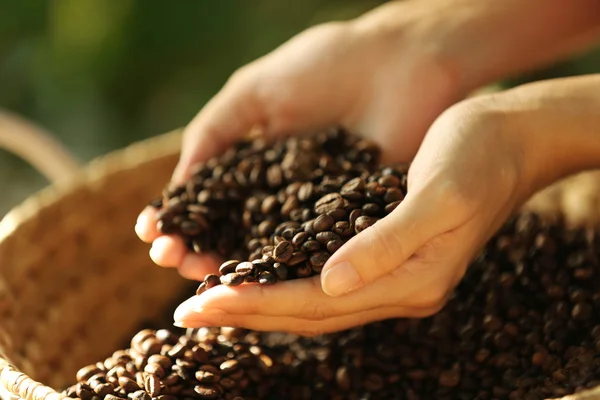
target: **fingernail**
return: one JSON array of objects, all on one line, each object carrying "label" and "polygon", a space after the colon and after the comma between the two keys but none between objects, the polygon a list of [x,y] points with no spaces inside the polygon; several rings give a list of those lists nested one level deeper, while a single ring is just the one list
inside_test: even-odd
[{"label": "fingernail", "polygon": [[214,325],[210,323],[202,320],[186,320],[182,321],[174,321],[173,325],[180,328],[195,328],[210,327]]},{"label": "fingernail", "polygon": [[325,293],[331,296],[339,296],[354,290],[362,285],[362,280],[357,271],[351,263],[347,261],[344,261],[324,270],[321,279],[322,288]]}]

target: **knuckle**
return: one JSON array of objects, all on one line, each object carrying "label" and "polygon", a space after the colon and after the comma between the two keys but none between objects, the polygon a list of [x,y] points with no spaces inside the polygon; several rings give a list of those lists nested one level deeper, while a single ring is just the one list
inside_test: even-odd
[{"label": "knuckle", "polygon": [[303,308],[301,317],[314,321],[322,321],[334,315],[334,311],[332,307],[326,303],[314,302],[310,301]]}]

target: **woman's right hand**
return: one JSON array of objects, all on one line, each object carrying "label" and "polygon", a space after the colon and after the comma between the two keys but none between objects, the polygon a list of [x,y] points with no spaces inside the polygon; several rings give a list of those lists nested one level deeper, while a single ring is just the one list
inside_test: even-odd
[{"label": "woman's right hand", "polygon": [[[185,130],[181,160],[174,174],[173,181],[181,184],[189,175],[190,167],[218,154],[258,125],[267,136],[304,133],[333,125],[342,125],[373,140],[383,148],[383,157],[386,162],[409,161],[415,154],[429,126],[441,112],[461,97],[461,92],[451,73],[438,58],[429,36],[431,25],[426,17],[428,6],[420,2],[389,3],[354,21],[321,25],[307,30],[266,56],[237,71],[218,94],[205,106]],[[160,236],[155,227],[155,211],[148,209],[140,215],[136,230],[141,239],[152,244],[151,257],[158,265],[179,268],[183,276],[201,281],[207,272],[213,272],[218,261],[211,256],[188,254],[181,239],[169,236]]]}]

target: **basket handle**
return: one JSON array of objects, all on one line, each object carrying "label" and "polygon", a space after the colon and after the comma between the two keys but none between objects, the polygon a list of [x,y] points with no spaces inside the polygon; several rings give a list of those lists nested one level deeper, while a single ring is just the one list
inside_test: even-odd
[{"label": "basket handle", "polygon": [[80,164],[72,154],[45,129],[13,113],[0,109],[0,147],[18,156],[24,160],[53,183],[59,183],[72,176],[80,170]]}]

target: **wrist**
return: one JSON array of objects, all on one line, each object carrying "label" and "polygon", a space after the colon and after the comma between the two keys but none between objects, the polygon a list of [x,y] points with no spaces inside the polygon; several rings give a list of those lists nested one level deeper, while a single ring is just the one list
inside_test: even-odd
[{"label": "wrist", "polygon": [[494,102],[504,115],[502,130],[512,137],[522,154],[522,176],[529,195],[569,175],[591,169],[600,168],[600,133],[597,128],[600,124],[600,116],[597,111],[600,107],[600,75],[594,76],[545,81],[521,86],[495,96]]}]

